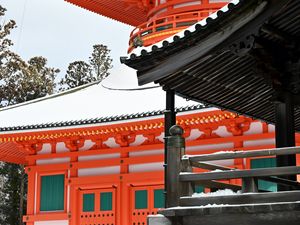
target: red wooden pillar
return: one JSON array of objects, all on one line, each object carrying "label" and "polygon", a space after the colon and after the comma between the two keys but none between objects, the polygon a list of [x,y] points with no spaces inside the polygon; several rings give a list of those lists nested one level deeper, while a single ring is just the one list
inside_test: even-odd
[{"label": "red wooden pillar", "polygon": [[36,163],[36,161],[34,160],[30,160],[27,167],[25,167],[25,172],[26,172],[28,177],[27,198],[27,215],[23,217],[23,221],[27,224],[25,225],[34,225],[34,221],[30,221],[30,216],[35,214],[35,205],[36,197],[35,199],[36,185],[36,172],[31,170],[30,166],[34,166]]}]

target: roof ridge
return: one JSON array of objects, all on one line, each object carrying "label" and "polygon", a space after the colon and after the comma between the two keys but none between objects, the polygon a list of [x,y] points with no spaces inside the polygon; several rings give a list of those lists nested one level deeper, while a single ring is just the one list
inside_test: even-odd
[{"label": "roof ridge", "polygon": [[97,81],[86,84],[73,88],[57,93],[49,95],[35,99],[12,105],[6,107],[0,108],[0,112],[8,110],[15,108],[21,107],[23,106],[32,104],[50,99],[51,99],[66,95],[76,92],[94,85],[98,84],[103,80],[97,80]]},{"label": "roof ridge", "polygon": [[[144,112],[132,114],[125,114],[117,116],[103,117],[86,119],[82,120],[74,120],[57,122],[41,124],[34,124],[21,126],[5,127],[0,127],[0,132],[7,131],[16,131],[25,130],[42,129],[51,128],[64,127],[68,127],[81,125],[96,124],[126,120],[143,118],[144,117],[150,117],[154,116],[163,115],[163,114],[165,110],[156,110],[152,111]],[[176,113],[177,112],[183,112],[196,110],[208,108],[210,107],[209,105],[199,104],[195,105],[175,108]]]}]

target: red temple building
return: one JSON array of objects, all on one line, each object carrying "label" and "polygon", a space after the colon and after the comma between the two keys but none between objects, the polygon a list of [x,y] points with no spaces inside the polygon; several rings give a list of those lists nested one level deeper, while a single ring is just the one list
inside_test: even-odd
[{"label": "red temple building", "polygon": [[[10,107],[1,110],[0,157],[2,161],[23,164],[28,175],[28,181],[27,214],[23,217],[27,225],[48,225],[52,224],[67,225],[87,225],[91,224],[130,225],[146,224],[146,215],[155,214],[158,209],[164,207],[163,183],[164,125],[163,120],[164,92],[158,88],[139,91],[126,92],[109,90],[99,85],[94,85],[69,94],[65,93],[40,99]],[[178,98],[177,103],[177,121],[185,130],[188,154],[201,154],[222,151],[261,149],[274,147],[274,127],[265,123],[232,113],[205,106]],[[254,159],[248,160],[225,160],[220,164],[233,168],[241,168],[259,167],[274,163],[273,158],[261,159]],[[261,187],[270,190],[277,188],[270,183],[260,183]],[[233,180],[227,181],[228,185],[237,185],[240,181]],[[141,98],[145,99],[145,104],[135,104]],[[199,186],[197,191],[209,190]],[[297,143],[300,144],[300,136],[297,136]]]},{"label": "red temple building", "polygon": [[183,30],[208,16],[227,4],[230,0],[148,0],[144,1],[140,0],[92,0],[85,1],[77,0],[65,0],[81,7],[105,16],[132,26],[136,28],[130,33],[129,47],[128,51],[130,52],[135,48],[139,46],[148,46],[165,39]]},{"label": "red temple building", "polygon": [[[165,96],[163,91],[157,88],[134,91],[109,90],[98,84],[69,92],[50,96],[6,108],[0,110],[0,160],[24,165],[28,178],[27,212],[23,219],[27,225],[147,225],[146,216],[156,214],[159,209],[164,207],[164,195],[163,191],[164,179],[164,122]],[[148,0],[144,1],[136,0],[66,0],[83,8],[136,27],[130,35],[129,52],[140,46],[149,46],[183,30],[214,12],[230,1],[224,0]],[[176,123],[184,128],[187,154],[194,155],[213,153],[223,151],[266,149],[275,147],[275,126],[247,117],[179,98],[176,99],[177,113]],[[275,166],[275,158],[264,158],[223,160],[220,165],[240,169],[259,168],[267,166]],[[271,191],[278,187],[274,184],[262,181],[259,185],[260,190]],[[240,180],[225,180],[228,187],[240,186]],[[210,191],[205,186],[198,186],[196,192]],[[300,146],[300,136],[296,134],[296,143]],[[300,160],[297,155],[297,165]]]}]

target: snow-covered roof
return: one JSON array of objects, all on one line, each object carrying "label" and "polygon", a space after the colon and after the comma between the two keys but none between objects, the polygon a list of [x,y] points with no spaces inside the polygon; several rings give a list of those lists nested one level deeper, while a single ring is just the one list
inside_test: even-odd
[{"label": "snow-covered roof", "polygon": [[[0,130],[5,131],[29,129],[46,128],[65,126],[72,126],[88,124],[93,124],[105,122],[112,122],[120,120],[132,119],[163,114],[165,107],[165,93],[160,87],[156,87],[152,84],[145,87],[137,87],[136,81],[132,82],[127,80],[135,77],[128,77],[125,82],[121,82],[125,78],[120,75],[112,75],[101,83],[92,85],[72,91],[69,91],[16,105],[0,109]],[[203,108],[205,107],[197,103],[176,96],[176,106],[180,111],[184,111]]]},{"label": "snow-covered roof", "polygon": [[[165,43],[172,43],[176,40],[181,39],[185,37],[188,30],[188,33],[196,31],[196,27],[205,27],[208,23],[208,21],[213,20],[219,19],[220,12],[225,13],[230,11],[229,7],[234,7],[240,3],[240,0],[234,0],[228,1],[230,0],[226,0],[224,1],[229,3],[217,11],[213,13],[207,17],[201,20],[187,28],[163,40],[159,42],[146,47],[138,47],[136,48],[130,53],[125,58],[129,58],[127,59],[138,57],[142,55],[143,54],[151,53],[154,49],[160,49],[164,48]],[[122,59],[125,60],[124,58]]]}]

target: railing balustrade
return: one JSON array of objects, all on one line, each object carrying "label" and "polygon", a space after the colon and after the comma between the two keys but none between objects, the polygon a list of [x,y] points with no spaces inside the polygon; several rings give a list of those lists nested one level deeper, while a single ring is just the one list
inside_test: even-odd
[{"label": "railing balustrade", "polygon": [[[264,192],[258,188],[258,180],[270,181],[279,185],[289,186],[294,190],[300,190],[300,182],[279,178],[282,176],[300,174],[300,166],[292,166],[252,169],[243,170],[217,165],[209,161],[232,159],[240,159],[271,156],[300,154],[300,147],[294,147],[247,151],[235,151],[219,152],[214,154],[202,155],[186,155],[184,139],[182,136],[184,130],[178,126],[173,126],[170,130],[170,136],[167,141],[168,154],[167,173],[167,188],[167,207],[174,207],[182,205],[187,206],[191,199],[191,204],[195,205],[197,201],[189,198],[195,191],[195,185],[201,185],[207,188],[218,189],[230,189],[234,191],[241,190],[240,196],[223,196],[224,202],[245,202],[245,198],[241,197],[244,193],[253,201],[261,202],[262,201],[275,201],[277,197],[283,201],[297,198],[300,196],[300,192],[287,191],[283,192],[268,193]],[[231,179],[242,179],[242,186],[234,185],[223,181]],[[213,198],[208,198],[203,202],[214,204],[215,202],[220,203],[220,200]],[[194,173],[192,167],[208,170],[208,172]],[[255,193],[262,197],[256,197]]]}]

